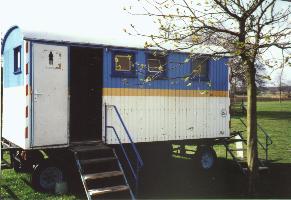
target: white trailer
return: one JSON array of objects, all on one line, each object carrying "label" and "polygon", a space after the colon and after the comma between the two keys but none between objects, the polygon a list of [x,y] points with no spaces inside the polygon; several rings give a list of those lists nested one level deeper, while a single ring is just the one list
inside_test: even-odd
[{"label": "white trailer", "polygon": [[[217,140],[230,137],[229,88],[227,58],[212,59],[206,53],[194,59],[189,59],[189,52],[174,52],[170,51],[166,53],[155,50],[144,49],[142,44],[127,45],[109,42],[76,38],[22,31],[18,26],[13,26],[5,35],[1,52],[4,61],[3,70],[3,117],[2,136],[6,143],[15,145],[20,150],[12,154],[19,160],[23,160],[23,155],[29,155],[39,161],[31,163],[36,164],[43,158],[37,151],[41,149],[56,160],[69,149],[78,154],[81,145],[90,144],[91,151],[92,144],[101,144],[106,149],[105,145],[132,145],[135,154],[142,165],[142,161],[137,149],[142,148],[150,148],[154,143],[163,146],[174,144],[198,144],[213,158],[215,153],[211,147]],[[86,187],[86,180],[81,173],[83,182],[88,198],[95,193]],[[207,169],[213,165],[213,159],[202,163]],[[45,185],[37,184],[43,189],[50,188],[55,184]],[[80,159],[76,158],[79,168],[83,168]],[[118,192],[128,187],[115,188]],[[45,166],[51,166],[53,162],[47,162]],[[60,169],[55,175],[62,174]]]}]

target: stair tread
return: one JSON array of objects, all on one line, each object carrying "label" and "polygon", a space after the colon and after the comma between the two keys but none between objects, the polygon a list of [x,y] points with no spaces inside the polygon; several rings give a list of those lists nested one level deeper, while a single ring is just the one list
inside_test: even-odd
[{"label": "stair tread", "polygon": [[117,186],[107,187],[95,189],[92,189],[88,190],[88,192],[90,195],[91,196],[95,196],[108,193],[119,192],[129,190],[129,187],[125,185],[119,185]]},{"label": "stair tread", "polygon": [[114,157],[103,157],[105,158],[100,158],[88,159],[80,160],[80,163],[83,164],[97,163],[111,161],[112,161],[117,159]]},{"label": "stair tread", "polygon": [[264,166],[259,166],[259,170],[268,170],[269,168],[270,167]]},{"label": "stair tread", "polygon": [[73,146],[69,148],[72,150],[72,151],[80,153],[81,152],[93,151],[98,150],[102,150],[111,149],[111,148],[105,145],[101,144],[97,145],[87,145]]},{"label": "stair tread", "polygon": [[108,172],[95,173],[89,174],[85,174],[84,177],[85,180],[94,179],[109,178],[107,177],[120,176],[124,174],[120,171],[110,171]]},{"label": "stair tread", "polygon": [[[268,170],[270,168],[266,166],[259,166],[258,169],[261,170]],[[244,170],[248,170],[248,168],[247,167],[243,167]]]}]

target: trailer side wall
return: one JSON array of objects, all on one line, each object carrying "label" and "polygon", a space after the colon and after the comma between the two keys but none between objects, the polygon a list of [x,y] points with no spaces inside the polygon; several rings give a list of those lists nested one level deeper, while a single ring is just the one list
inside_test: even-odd
[{"label": "trailer side wall", "polygon": [[[229,137],[229,122],[230,118],[229,113],[228,80],[228,69],[226,64],[227,58],[221,58],[217,60],[210,59],[208,62],[208,80],[202,80],[198,78],[193,80],[186,80],[184,77],[191,72],[191,62],[182,64],[189,56],[185,53],[170,53],[167,57],[167,72],[165,78],[145,82],[147,75],[146,67],[138,71],[135,77],[117,76],[113,74],[114,66],[112,59],[113,54],[123,50],[117,49],[106,49],[104,52],[104,74],[103,103],[109,105],[115,105],[118,109],[127,127],[135,142],[148,142],[178,140],[186,140],[208,138]],[[113,109],[109,109],[107,113],[107,124],[115,127],[123,142],[129,142],[121,123]],[[127,50],[135,55],[135,63],[146,65],[147,52],[143,50]],[[103,139],[112,144],[118,143],[116,137],[111,129],[107,129],[107,137],[105,134],[105,127],[103,127]],[[103,120],[105,124],[105,116]]]}]

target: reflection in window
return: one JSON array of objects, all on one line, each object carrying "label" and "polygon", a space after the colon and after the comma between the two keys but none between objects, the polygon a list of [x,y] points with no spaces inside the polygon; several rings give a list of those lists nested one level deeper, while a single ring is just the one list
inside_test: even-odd
[{"label": "reflection in window", "polygon": [[208,59],[204,57],[200,58],[198,58],[192,61],[192,75],[195,76],[203,78],[208,78]]},{"label": "reflection in window", "polygon": [[128,54],[122,55],[116,54],[114,58],[115,64],[115,70],[118,71],[131,71],[133,63],[132,56],[133,55]]},{"label": "reflection in window", "polygon": [[147,70],[150,75],[158,77],[163,77],[165,75],[166,71],[166,57],[162,55],[156,54],[148,54],[147,59]]}]

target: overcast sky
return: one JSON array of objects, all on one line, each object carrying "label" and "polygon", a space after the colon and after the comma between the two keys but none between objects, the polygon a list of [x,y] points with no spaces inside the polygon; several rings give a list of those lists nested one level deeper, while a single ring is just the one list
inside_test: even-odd
[{"label": "overcast sky", "polygon": [[[30,30],[35,30],[43,32],[53,32],[62,34],[79,35],[85,36],[87,35],[99,37],[113,39],[123,38],[125,34],[122,29],[129,27],[130,24],[135,24],[141,32],[147,32],[147,33],[156,31],[155,27],[150,17],[139,17],[128,14],[123,10],[124,7],[134,3],[137,8],[137,0],[77,0],[51,0],[47,1],[35,0],[0,0],[0,31],[3,37],[8,28],[14,25],[18,25],[22,28]],[[284,68],[285,71],[283,79],[291,83],[291,68]],[[277,74],[273,72],[272,76],[274,81]],[[275,58],[277,53],[278,52],[271,52]]]}]

